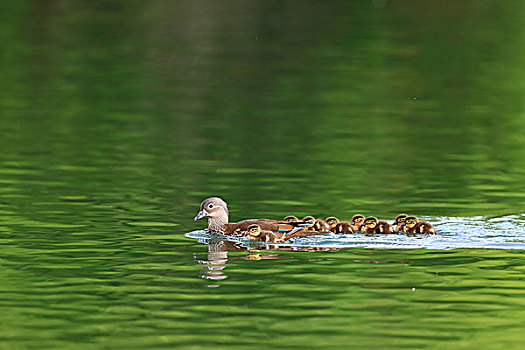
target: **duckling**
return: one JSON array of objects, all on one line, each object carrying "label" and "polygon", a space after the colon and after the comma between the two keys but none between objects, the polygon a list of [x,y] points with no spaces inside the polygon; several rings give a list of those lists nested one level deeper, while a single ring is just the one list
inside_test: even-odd
[{"label": "duckling", "polygon": [[261,227],[257,224],[253,224],[248,227],[248,235],[249,239],[259,241],[275,243],[280,242],[282,241],[282,237],[283,235],[277,232],[274,232],[266,230],[261,230]]},{"label": "duckling", "polygon": [[409,215],[405,214],[399,214],[395,219],[393,226],[396,226],[396,230],[400,232],[404,231],[403,230],[403,222],[404,224],[406,217]]},{"label": "duckling", "polygon": [[351,221],[351,225],[354,232],[358,232],[362,231],[362,226],[363,222],[365,219],[364,215],[358,214],[357,214],[353,216]]},{"label": "duckling", "polygon": [[282,220],[285,222],[297,222],[300,220],[295,216],[289,215],[291,216],[287,216]]},{"label": "duckling", "polygon": [[308,215],[310,216],[305,216],[302,220],[302,222],[307,223],[312,223],[311,227],[306,227],[307,229],[315,231],[329,231],[329,226],[321,219],[317,219],[312,216]]},{"label": "duckling", "polygon": [[327,217],[325,221],[328,224],[330,231],[335,232],[335,228],[339,221],[336,217]]},{"label": "duckling", "polygon": [[353,233],[355,232],[352,227],[352,225],[348,222],[343,221],[338,223],[337,224],[333,231],[334,233],[343,234],[348,234]]},{"label": "duckling", "polygon": [[367,217],[362,224],[363,227],[364,225],[364,232],[367,233],[372,233],[389,234],[394,233],[394,229],[393,228],[390,224],[385,221],[380,221],[375,217]]},{"label": "duckling", "polygon": [[408,234],[418,233],[421,234],[437,234],[437,232],[433,225],[428,222],[419,220],[414,216],[409,216],[405,218],[404,227],[403,231]]},{"label": "duckling", "polygon": [[266,230],[274,232],[283,232],[292,233],[297,231],[306,226],[311,226],[300,222],[289,222],[267,219],[253,219],[243,220],[236,223],[229,223],[229,214],[228,207],[225,201],[218,197],[211,197],[206,199],[201,203],[200,210],[196,217],[194,219],[195,221],[208,216],[208,230],[225,234],[226,235],[245,235],[250,225],[254,224],[258,224],[262,230]]},{"label": "duckling", "polygon": [[324,220],[320,219],[316,219],[314,224],[313,228],[315,231],[324,232],[330,232],[330,227]]}]

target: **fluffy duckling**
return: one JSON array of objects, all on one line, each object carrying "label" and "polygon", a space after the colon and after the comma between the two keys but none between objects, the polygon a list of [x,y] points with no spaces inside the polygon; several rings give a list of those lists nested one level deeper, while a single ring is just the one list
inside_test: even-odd
[{"label": "fluffy duckling", "polygon": [[290,215],[291,216],[286,216],[283,221],[286,222],[298,222],[299,220],[296,216]]},{"label": "fluffy duckling", "polygon": [[314,224],[313,228],[315,231],[324,232],[328,232],[330,231],[330,227],[324,220],[320,219],[316,219]]},{"label": "fluffy duckling", "polygon": [[393,228],[390,224],[385,221],[380,221],[375,217],[367,217],[362,224],[365,233],[373,233],[386,234],[390,234],[394,233],[394,229]]},{"label": "fluffy duckling", "polygon": [[325,221],[328,226],[330,231],[335,232],[335,228],[339,221],[336,217],[327,217]]},{"label": "fluffy duckling", "polygon": [[282,242],[282,237],[283,235],[277,232],[274,232],[266,230],[261,230],[261,227],[257,224],[253,224],[248,227],[248,235],[249,239],[259,241],[270,243]]},{"label": "fluffy duckling", "polygon": [[393,226],[396,226],[396,230],[402,232],[403,230],[403,222],[404,224],[406,217],[409,215],[405,214],[399,214],[395,219]]},{"label": "fluffy duckling", "polygon": [[351,225],[354,232],[358,232],[362,231],[362,225],[365,219],[364,215],[361,214],[357,214],[353,216],[351,221]]},{"label": "fluffy duckling", "polygon": [[302,222],[309,224],[313,222],[313,224],[308,228],[307,226],[307,229],[315,231],[323,232],[326,231],[330,231],[329,226],[321,219],[317,219],[312,216],[305,216],[302,220]]},{"label": "fluffy duckling", "polygon": [[353,233],[355,232],[352,227],[352,225],[348,222],[342,221],[344,222],[339,222],[335,227],[333,232],[335,233],[342,234],[348,234]]},{"label": "fluffy duckling", "polygon": [[229,213],[227,205],[225,201],[218,197],[211,197],[206,199],[201,203],[200,210],[196,217],[194,219],[195,221],[205,217],[208,217],[208,229],[213,232],[217,232],[229,235],[245,235],[250,225],[254,224],[258,224],[262,230],[267,230],[275,233],[282,232],[292,233],[297,231],[306,226],[311,226],[300,222],[286,222],[268,219],[255,219],[243,220],[236,223],[229,223]]},{"label": "fluffy duckling", "polygon": [[433,225],[428,222],[419,220],[414,216],[407,216],[403,225],[403,231],[408,234],[418,233],[421,234],[437,234],[437,232]]}]

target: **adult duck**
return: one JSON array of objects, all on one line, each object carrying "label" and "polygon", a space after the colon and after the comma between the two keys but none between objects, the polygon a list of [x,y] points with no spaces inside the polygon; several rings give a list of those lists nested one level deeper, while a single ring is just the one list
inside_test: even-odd
[{"label": "adult duck", "polygon": [[218,197],[211,197],[204,200],[201,204],[199,213],[195,216],[194,220],[196,221],[205,217],[208,217],[208,228],[210,231],[222,233],[228,235],[236,235],[247,236],[250,225],[257,224],[261,230],[291,234],[305,226],[310,226],[310,224],[305,224],[302,222],[286,222],[268,219],[253,219],[243,220],[236,223],[229,223],[229,213],[227,205],[225,201]]}]

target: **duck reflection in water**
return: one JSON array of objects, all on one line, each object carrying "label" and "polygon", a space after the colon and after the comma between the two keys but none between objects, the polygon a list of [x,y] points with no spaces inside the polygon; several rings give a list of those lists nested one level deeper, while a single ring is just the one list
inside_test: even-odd
[{"label": "duck reflection in water", "polygon": [[[204,265],[200,277],[203,279],[213,280],[217,281],[226,279],[228,276],[222,271],[225,269],[228,258],[228,251],[239,251],[243,248],[238,247],[232,242],[223,240],[216,238],[211,238],[208,243],[207,248],[208,246],[207,260],[195,259],[199,264]],[[217,287],[220,285],[208,285],[208,287]],[[197,258],[197,254],[195,254],[195,258]]]},{"label": "duck reflection in water", "polygon": [[[208,280],[218,281],[227,279],[228,275],[224,272],[228,260],[257,260],[290,259],[294,256],[288,256],[270,252],[260,253],[265,250],[280,251],[336,251],[340,249],[334,248],[308,247],[281,247],[269,244],[265,245],[252,245],[248,246],[242,245],[238,242],[229,241],[220,236],[216,236],[211,238],[206,242],[208,249],[206,261],[198,258],[199,253],[194,254],[195,261],[203,266],[201,273],[200,278]],[[247,252],[246,256],[236,256],[230,257],[227,252]],[[219,283],[206,285],[211,288],[220,286]]]}]

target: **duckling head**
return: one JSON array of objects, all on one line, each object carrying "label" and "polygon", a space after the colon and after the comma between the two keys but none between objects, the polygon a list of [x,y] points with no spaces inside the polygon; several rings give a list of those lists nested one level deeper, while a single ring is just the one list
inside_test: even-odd
[{"label": "duckling head", "polygon": [[404,222],[408,215],[406,214],[398,214],[400,215],[396,216],[395,221],[394,223],[396,224]]},{"label": "duckling head", "polygon": [[329,217],[327,218],[326,218],[325,222],[329,225],[330,229],[336,228],[335,227],[339,222],[339,220],[335,217]]},{"label": "duckling head", "polygon": [[404,224],[406,227],[411,228],[412,228],[417,224],[418,220],[415,216],[407,216],[405,219]]},{"label": "duckling head", "polygon": [[261,231],[260,226],[256,224],[253,224],[249,226],[248,229],[249,238],[254,238],[258,237],[261,233]]},{"label": "duckling head", "polygon": [[309,225],[306,227],[312,227],[315,223],[316,219],[312,216],[306,216],[301,220],[304,222]]},{"label": "duckling head", "polygon": [[365,226],[368,228],[372,229],[376,227],[378,222],[378,219],[375,217],[368,217],[363,219],[363,224],[362,222],[361,226]]},{"label": "duckling head", "polygon": [[286,216],[284,219],[285,222],[297,222],[300,220],[295,216],[289,215],[291,216]]},{"label": "duckling head", "polygon": [[352,224],[360,226],[362,226],[363,222],[365,219],[364,215],[358,214],[357,214],[352,217]]}]

